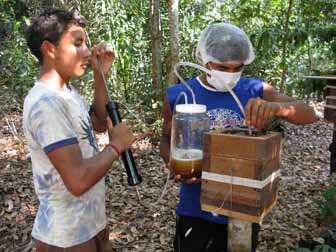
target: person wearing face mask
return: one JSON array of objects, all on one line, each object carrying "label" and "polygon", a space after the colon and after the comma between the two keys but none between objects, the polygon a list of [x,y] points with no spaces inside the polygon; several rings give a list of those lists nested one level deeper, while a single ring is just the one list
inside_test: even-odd
[{"label": "person wearing face mask", "polygon": [[[207,73],[186,81],[195,94],[196,103],[206,105],[207,113],[210,118],[212,129],[231,128],[249,126],[259,129],[263,129],[267,119],[274,117],[281,117],[294,124],[306,124],[313,123],[316,119],[314,110],[302,102],[278,92],[270,85],[259,79],[242,77],[244,66],[252,63],[255,57],[252,45],[244,31],[233,25],[224,23],[210,24],[202,33],[197,46],[196,55],[201,64],[207,69]],[[200,196],[201,189],[200,178],[183,179],[179,174],[175,174],[175,180],[180,183],[180,190],[179,201],[176,211],[177,216],[176,225],[176,232],[174,242],[174,248],[176,252],[216,252],[227,251],[227,230],[228,218],[222,215],[201,211]],[[178,84],[167,88],[162,114],[163,120],[162,134],[160,146],[160,154],[169,168],[170,138],[173,112],[175,103],[185,103],[184,99],[176,100],[181,92],[185,92],[189,103],[193,102],[192,96],[184,84]],[[256,251],[259,228],[259,224],[252,224],[252,251]],[[236,95],[242,105],[241,109],[233,97],[232,92]]]}]

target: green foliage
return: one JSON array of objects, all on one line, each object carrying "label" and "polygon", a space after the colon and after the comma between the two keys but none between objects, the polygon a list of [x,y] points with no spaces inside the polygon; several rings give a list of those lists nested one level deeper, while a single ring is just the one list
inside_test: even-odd
[{"label": "green foliage", "polygon": [[95,44],[103,40],[111,42],[116,54],[116,59],[113,65],[112,72],[109,77],[110,89],[113,97],[119,101],[131,103],[138,101],[140,96],[143,99],[149,99],[146,91],[151,89],[150,70],[150,62],[149,21],[147,17],[149,16],[149,5],[145,4],[140,1],[107,1],[99,0],[97,1],[68,1],[68,9],[78,9],[83,16],[88,20],[88,26],[87,30],[92,44]]},{"label": "green foliage", "polygon": [[[285,82],[286,92],[303,98],[316,97],[322,96],[323,84],[304,80],[302,76],[325,72],[336,67],[336,26],[332,18],[334,14],[334,0],[295,0],[289,22],[289,29],[288,34],[284,34],[284,22],[288,5],[288,0],[278,0],[274,1],[264,0],[242,0],[238,1],[226,0],[221,1],[201,0],[179,0],[179,8],[180,60],[196,62],[195,51],[198,39],[202,30],[209,24],[217,22],[230,22],[243,28],[250,37],[256,52],[256,61],[245,68],[244,75],[262,78],[275,86],[279,86],[282,69],[286,69],[287,73]],[[24,95],[31,86],[38,71],[36,59],[30,55],[23,37],[24,26],[31,21],[27,17],[35,16],[44,8],[48,6],[64,7],[68,9],[78,9],[88,22],[87,30],[92,43],[97,43],[104,39],[111,42],[116,53],[116,58],[109,79],[109,88],[113,98],[133,109],[135,114],[142,111],[138,117],[145,116],[150,122],[159,118],[163,95],[160,88],[154,91],[151,82],[150,14],[150,1],[132,0],[128,1],[86,0],[69,0],[65,1],[49,0],[16,0],[0,0],[0,84],[5,83]],[[160,1],[161,7],[161,25],[163,49],[162,53],[163,65],[163,79],[165,79],[165,66],[168,53],[168,1]],[[92,98],[92,72],[88,71],[78,84],[81,91],[85,96]],[[182,75],[187,79],[199,74],[199,71],[191,68],[185,68]],[[284,36],[288,37],[287,52],[284,62],[282,58],[282,45]]]},{"label": "green foliage", "polygon": [[336,220],[336,188],[332,188],[322,193],[322,197],[324,197],[320,200],[317,200],[315,201],[320,211],[321,215],[322,218],[326,220]]},{"label": "green foliage", "polygon": [[35,66],[37,63],[29,53],[23,34],[25,25],[28,20],[24,17],[20,16],[26,14],[20,2],[12,1],[2,1],[0,4],[0,10],[8,9],[6,12],[0,12],[0,23],[4,29],[0,31],[0,35],[3,39],[0,42],[0,69],[1,67],[0,76],[0,85],[9,84],[13,91],[15,91],[20,96],[25,95],[30,88],[32,86],[37,75],[37,70]]},{"label": "green foliage", "polygon": [[299,252],[336,252],[336,249],[331,247],[331,246],[324,244],[323,245],[319,245],[317,246],[312,250],[311,250],[307,248],[300,248],[296,251]]}]

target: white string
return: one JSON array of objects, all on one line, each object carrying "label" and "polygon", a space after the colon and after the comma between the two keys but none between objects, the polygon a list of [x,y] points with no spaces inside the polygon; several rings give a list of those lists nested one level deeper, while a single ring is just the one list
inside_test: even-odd
[{"label": "white string", "polygon": [[137,186],[135,186],[136,193],[139,203],[146,208],[150,208],[156,206],[162,199],[165,195],[167,190],[168,185],[170,176],[170,170],[168,170],[165,185],[164,183],[164,187],[161,193],[161,194],[157,200],[152,203],[150,203],[148,204],[143,201],[139,190]]},{"label": "white string", "polygon": [[233,189],[233,173],[232,166],[230,170],[231,175],[231,179],[230,188],[229,192],[226,194],[221,205],[219,207],[214,210],[211,211],[216,212],[221,209],[222,209],[226,201],[227,197],[231,194],[231,207],[230,211],[232,211],[232,205]]}]

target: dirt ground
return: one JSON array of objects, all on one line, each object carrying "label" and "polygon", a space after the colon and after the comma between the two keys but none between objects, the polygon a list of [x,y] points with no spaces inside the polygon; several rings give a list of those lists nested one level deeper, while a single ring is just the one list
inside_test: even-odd
[{"label": "dirt ground", "polygon": [[[320,121],[314,124],[305,126],[294,126],[286,123],[285,136],[283,140],[283,150],[281,171],[282,175],[277,205],[266,218],[263,223],[259,239],[259,252],[278,252],[293,251],[297,249],[299,239],[308,236],[316,237],[321,229],[325,228],[328,224],[320,220],[319,212],[314,201],[336,180],[329,177],[329,162],[330,154],[328,150],[331,140],[333,125]],[[151,207],[145,208],[137,199],[135,188],[127,185],[125,173],[120,163],[114,163],[112,168],[107,175],[107,191],[106,195],[108,224],[111,231],[110,238],[114,251],[124,252],[128,251],[165,252],[173,251],[172,246],[175,221],[175,209],[178,199],[178,185],[170,179],[167,192],[160,203],[153,205],[160,194],[166,179],[166,173],[163,162],[159,156],[158,146],[153,145],[149,137],[134,145],[134,154],[139,172],[145,181],[138,188],[145,204]],[[38,206],[38,201],[35,195],[32,180],[32,168],[22,131],[21,119],[21,112],[6,96],[6,104],[1,104],[0,138],[0,252],[31,251],[31,229]],[[107,142],[107,137],[103,135],[98,135],[99,143],[101,147]],[[322,104],[313,104],[321,116]]]}]

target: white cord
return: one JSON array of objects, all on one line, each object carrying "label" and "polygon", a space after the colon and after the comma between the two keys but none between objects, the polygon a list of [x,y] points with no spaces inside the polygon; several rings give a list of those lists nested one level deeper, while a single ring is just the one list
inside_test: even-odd
[{"label": "white cord", "polygon": [[146,208],[150,208],[156,206],[162,199],[165,195],[167,190],[167,187],[169,182],[170,174],[170,170],[168,170],[168,171],[165,184],[160,196],[157,200],[152,203],[148,204],[143,201],[140,194],[138,187],[136,185],[135,188],[136,192],[138,200],[139,200],[140,204]]}]

